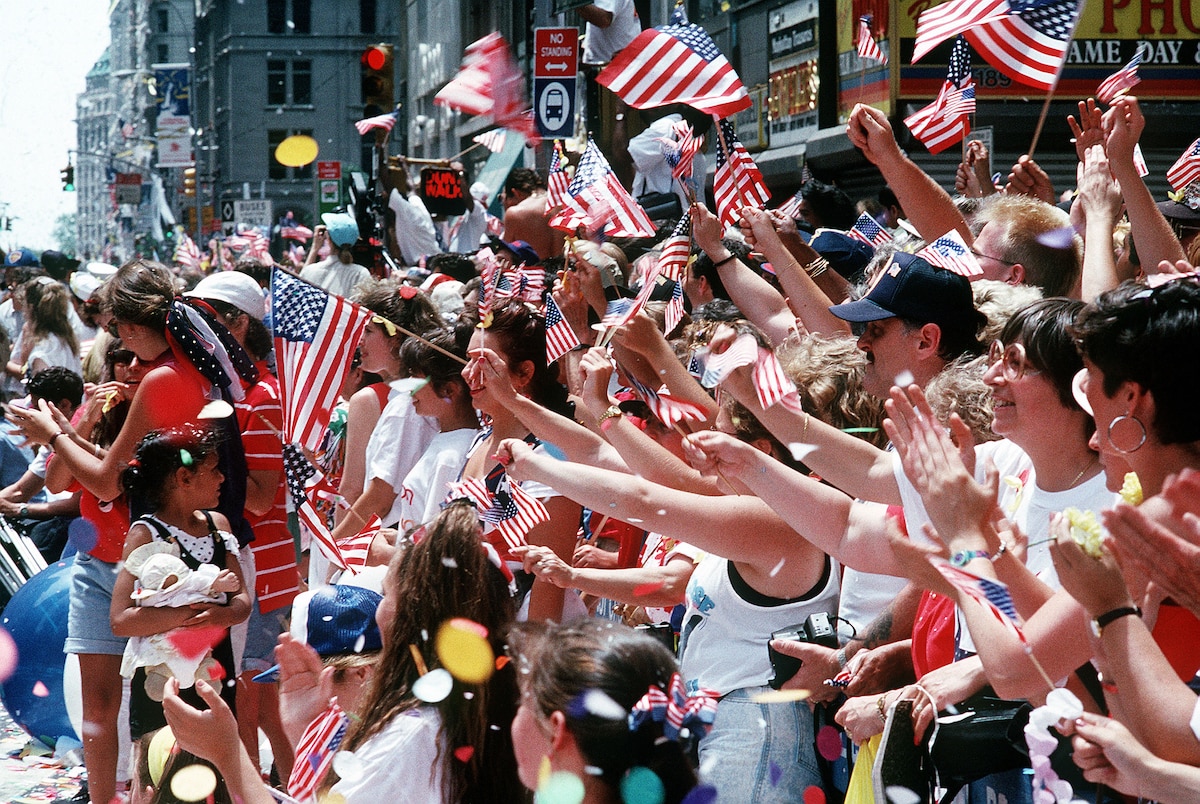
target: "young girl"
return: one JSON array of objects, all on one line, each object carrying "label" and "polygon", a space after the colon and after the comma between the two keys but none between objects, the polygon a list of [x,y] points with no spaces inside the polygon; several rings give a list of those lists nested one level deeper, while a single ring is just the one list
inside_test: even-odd
[{"label": "young girl", "polygon": [[[413,376],[423,383],[412,392],[412,404],[415,414],[437,420],[439,431],[402,483],[397,499],[384,523],[388,525],[397,523],[401,534],[412,527],[430,522],[438,513],[449,483],[456,479],[479,428],[469,389],[460,372],[466,357],[466,339],[448,328],[426,333],[426,340],[410,339],[401,347],[401,357]],[[456,361],[434,347],[460,356],[464,361]]]},{"label": "young girl", "polygon": [[[237,577],[239,591],[229,595],[226,604],[198,603],[182,608],[137,606],[132,596],[135,577],[125,568],[120,571],[113,592],[110,616],[113,633],[123,637],[143,637],[178,629],[181,636],[196,637],[192,641],[205,641],[198,628],[221,628],[219,640],[213,638],[212,656],[221,666],[227,680],[235,677],[228,627],[244,620],[250,612],[249,596],[237,557],[237,542],[228,531],[229,523],[223,515],[207,510],[216,507],[223,478],[217,466],[216,440],[211,430],[196,428],[174,428],[146,434],[121,479],[127,494],[142,497],[154,512],[135,519],[126,539],[123,558],[126,562],[136,549],[152,542],[164,542],[178,550],[178,555],[193,571],[206,562],[227,569]],[[141,757],[152,733],[165,725],[161,704],[151,700],[145,688],[146,668],[138,668],[131,683],[130,732],[142,767]],[[221,683],[222,694],[233,707],[235,687]],[[201,700],[192,691],[187,691],[196,704]]]}]

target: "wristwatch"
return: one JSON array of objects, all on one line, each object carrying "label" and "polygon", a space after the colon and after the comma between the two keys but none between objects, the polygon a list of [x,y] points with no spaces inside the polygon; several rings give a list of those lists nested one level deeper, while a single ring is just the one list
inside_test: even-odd
[{"label": "wristwatch", "polygon": [[610,405],[598,419],[597,426],[603,429],[604,423],[610,419],[618,418],[624,416],[624,411],[616,404]]},{"label": "wristwatch", "polygon": [[962,568],[971,561],[977,558],[991,558],[990,553],[982,550],[967,550],[954,553],[950,560],[951,567]]},{"label": "wristwatch", "polygon": [[25,519],[29,518],[29,504],[22,504],[19,510],[18,515],[20,519]]},{"label": "wristwatch", "polygon": [[1104,628],[1113,622],[1121,618],[1128,616],[1133,616],[1142,617],[1142,610],[1136,606],[1122,606],[1106,612],[1093,619],[1091,623],[1092,630],[1097,638],[1101,637]]}]

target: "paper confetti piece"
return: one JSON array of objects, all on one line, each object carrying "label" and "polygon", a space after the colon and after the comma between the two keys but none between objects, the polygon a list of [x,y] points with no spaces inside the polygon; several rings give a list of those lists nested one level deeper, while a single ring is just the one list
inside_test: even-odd
[{"label": "paper confetti piece", "polygon": [[660,778],[649,768],[641,766],[635,766],[629,770],[620,783],[620,792],[624,804],[662,804],[665,800],[665,788]]},{"label": "paper confetti piece", "polygon": [[811,694],[810,690],[788,689],[783,689],[779,690],[771,690],[755,695],[751,700],[756,703],[787,703],[806,700]]},{"label": "paper confetti piece", "polygon": [[184,767],[174,774],[170,783],[170,791],[174,796],[182,801],[189,802],[203,801],[215,791],[217,783],[216,775],[212,769],[204,765],[195,764]]},{"label": "paper confetti piece", "polygon": [[413,693],[418,699],[427,703],[437,703],[448,697],[453,687],[453,677],[446,669],[438,668],[423,675],[414,682],[412,689]]},{"label": "paper confetti piece", "polygon": [[481,625],[465,618],[454,618],[443,624],[439,630],[435,640],[435,649],[442,664],[453,676],[464,683],[478,684],[488,680],[495,668],[495,655],[487,638],[487,629]]}]

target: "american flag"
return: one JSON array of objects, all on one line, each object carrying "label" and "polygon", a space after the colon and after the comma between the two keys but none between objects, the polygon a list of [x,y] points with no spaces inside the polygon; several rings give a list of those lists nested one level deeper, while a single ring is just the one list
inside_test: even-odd
[{"label": "american flag", "polygon": [[667,163],[672,169],[672,178],[679,179],[692,177],[694,157],[701,149],[703,142],[703,137],[696,137],[690,124],[685,121],[680,121],[673,127],[674,138],[663,138],[663,148]]},{"label": "american flag", "polygon": [[618,237],[652,237],[656,230],[645,212],[623,187],[594,141],[590,139],[576,169],[574,177],[568,187],[564,205],[593,229],[609,226],[608,235]]},{"label": "american flag", "polygon": [[513,59],[507,41],[498,33],[494,32],[467,46],[459,73],[435,95],[434,103],[459,110],[470,115],[491,115],[496,124],[516,131],[524,135],[527,141],[536,140],[537,136],[525,97],[524,78]]},{"label": "american flag", "polygon": [[1200,178],[1200,138],[1197,138],[1167,172],[1167,178],[1173,189],[1181,191],[1193,182]]},{"label": "american flag", "polygon": [[573,330],[563,317],[561,311],[552,296],[547,296],[545,306],[546,360],[548,364],[554,362],[580,344]]},{"label": "american flag", "polygon": [[335,754],[340,746],[348,728],[350,718],[335,701],[328,708],[308,725],[295,749],[295,762],[288,784],[288,795],[301,802],[315,802],[318,787],[331,765]]},{"label": "american flag", "polygon": [[1110,103],[1119,95],[1127,91],[1140,82],[1138,70],[1141,60],[1141,51],[1137,50],[1131,60],[1116,72],[1104,80],[1098,88],[1095,95],[1096,99],[1104,103]]},{"label": "american flag", "polygon": [[448,492],[442,504],[448,504],[456,499],[465,498],[472,502],[480,512],[485,511],[491,507],[492,501],[492,495],[485,482],[482,478],[472,477],[459,481],[450,483]]},{"label": "american flag", "polygon": [[714,176],[714,199],[721,222],[726,226],[732,226],[737,224],[739,210],[745,207],[762,208],[771,197],[762,175],[757,166],[737,137],[731,122],[723,119],[718,121],[719,131],[716,168]]},{"label": "american flag", "polygon": [[537,525],[549,520],[549,515],[543,504],[505,476],[502,480],[493,496],[491,508],[483,513],[483,521],[494,525],[510,548],[526,545],[526,535]]},{"label": "american flag", "polygon": [[329,493],[332,488],[325,477],[311,462],[300,447],[291,443],[283,443],[282,448],[285,479],[301,526],[311,535],[323,555],[336,567],[345,569],[346,563],[339,546],[333,539],[326,520],[316,508],[314,502],[315,495]]},{"label": "american flag", "polygon": [[673,284],[672,295],[665,308],[664,321],[664,335],[669,336],[675,329],[685,314],[683,285],[680,280],[676,279]]},{"label": "american flag", "polygon": [[289,215],[280,221],[279,237],[306,242],[314,235],[312,229],[296,222],[294,218]]},{"label": "american flag", "polygon": [[365,135],[372,130],[377,129],[382,129],[390,132],[394,127],[398,118],[398,114],[394,112],[384,114],[362,119],[355,122],[354,125],[360,135]]},{"label": "american flag", "polygon": [[1018,615],[1007,586],[1001,582],[980,576],[963,569],[955,567],[943,559],[933,561],[935,567],[952,586],[983,606],[1015,635],[1023,645],[1028,645],[1025,635],[1017,623]]},{"label": "american flag", "polygon": [[314,452],[318,449],[362,331],[372,314],[363,307],[329,293],[277,268],[272,271],[271,291],[275,344],[284,417],[284,440]]},{"label": "american flag", "polygon": [[1011,0],[1007,3],[1010,13],[998,20],[967,30],[964,35],[987,62],[1015,81],[1047,91],[1053,88],[1069,48],[1077,16],[1082,3],[1078,0]]},{"label": "american flag", "polygon": [[173,260],[182,267],[200,270],[202,259],[202,255],[196,243],[185,233],[181,233],[180,237],[173,256]]},{"label": "american flag", "polygon": [[976,26],[1001,21],[1010,11],[1007,0],[952,0],[922,11],[919,15],[912,59],[914,64],[944,40],[959,35]]},{"label": "american flag", "polygon": [[613,328],[622,326],[634,317],[642,308],[643,302],[641,298],[629,298],[623,297],[607,301],[605,314],[598,325],[603,328]]},{"label": "american flag", "polygon": [[662,250],[656,266],[657,273],[669,279],[678,281],[682,276],[690,258],[691,252],[691,233],[690,216],[685,214],[679,221],[670,236],[663,241]]},{"label": "american flag", "polygon": [[877,247],[893,240],[891,234],[867,213],[862,213],[851,229],[847,231],[848,236],[852,237],[872,246]]},{"label": "american flag", "polygon": [[796,386],[786,374],[780,362],[773,351],[760,347],[758,349],[758,356],[752,374],[752,381],[760,406],[765,410],[791,396],[791,402],[786,404],[794,409],[800,405]]},{"label": "american flag", "polygon": [[707,388],[713,388],[720,384],[732,371],[740,367],[756,363],[758,356],[758,344],[754,336],[747,333],[738,336],[734,342],[724,351],[718,354],[709,352],[700,384]]},{"label": "american flag", "polygon": [[799,217],[799,209],[802,196],[801,192],[796,192],[777,208],[777,211],[794,219]]},{"label": "american flag", "polygon": [[684,420],[704,421],[709,417],[706,410],[692,402],[674,397],[667,390],[665,384],[656,392],[639,381],[633,373],[626,369],[621,369],[629,380],[636,394],[644,401],[654,414],[665,426],[673,428]]},{"label": "american flag", "polygon": [[860,58],[869,59],[880,62],[885,66],[888,58],[884,55],[874,37],[871,29],[872,21],[871,15],[865,15],[859,18],[859,34],[857,46],[857,53]]},{"label": "american flag", "polygon": [[364,527],[356,534],[338,542],[339,551],[347,569],[353,574],[357,574],[366,567],[370,546],[376,536],[381,529],[382,523],[378,515],[372,515]]},{"label": "american flag", "polygon": [[970,64],[970,51],[965,39],[958,37],[951,55],[947,78],[933,103],[905,119],[905,123],[916,137],[924,143],[931,153],[938,153],[964,137],[970,130],[969,115],[975,112],[975,92]]},{"label": "american flag", "polygon": [[733,68],[704,29],[691,23],[679,23],[643,31],[606,66],[597,77],[597,82],[611,90],[624,101],[635,108],[650,108],[675,103],[682,103],[718,117],[729,116],[753,105],[749,95]]},{"label": "american flag", "polygon": [[970,279],[978,278],[983,275],[983,270],[974,254],[967,246],[956,229],[952,229],[916,254],[931,265],[949,270]]},{"label": "american flag", "polygon": [[561,141],[556,139],[547,176],[548,191],[547,196],[547,209],[565,204],[568,188],[570,184],[570,178],[565,169],[565,160]]},{"label": "american flag", "polygon": [[473,141],[483,146],[493,153],[498,153],[504,150],[506,139],[506,129],[495,129],[473,137]]}]

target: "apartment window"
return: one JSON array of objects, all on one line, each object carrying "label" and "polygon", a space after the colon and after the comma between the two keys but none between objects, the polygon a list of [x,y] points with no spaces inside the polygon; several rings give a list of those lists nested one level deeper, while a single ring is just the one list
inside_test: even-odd
[{"label": "apartment window", "polygon": [[268,144],[268,176],[270,180],[312,179],[312,164],[297,168],[291,168],[280,164],[275,158],[275,152],[280,143],[289,136],[296,135],[303,135],[312,136],[312,130],[268,130],[267,134]]},{"label": "apartment window", "polygon": [[272,59],[267,61],[267,106],[312,105],[312,63],[308,60],[280,60]]},{"label": "apartment window", "polygon": [[267,95],[267,105],[272,106],[283,106],[287,104],[287,62],[283,60],[267,60],[267,78],[268,82]]},{"label": "apartment window", "polygon": [[276,34],[284,34],[287,30],[287,0],[267,0],[267,29],[269,33]]},{"label": "apartment window", "polygon": [[309,34],[312,32],[311,17],[311,0],[291,0],[292,4],[292,18],[294,25],[293,32],[303,34]]},{"label": "apartment window", "polygon": [[360,16],[360,32],[364,34],[376,34],[377,3],[376,0],[360,0],[359,4]]},{"label": "apartment window", "polygon": [[167,44],[163,43],[159,43],[156,47],[157,55],[157,63],[169,63],[169,48]]},{"label": "apartment window", "polygon": [[296,105],[312,105],[313,101],[312,94],[312,70],[311,61],[305,60],[297,60],[292,62],[292,103]]},{"label": "apartment window", "polygon": [[169,32],[169,8],[163,7],[156,8],[156,19],[157,31],[160,33],[165,33]]}]

